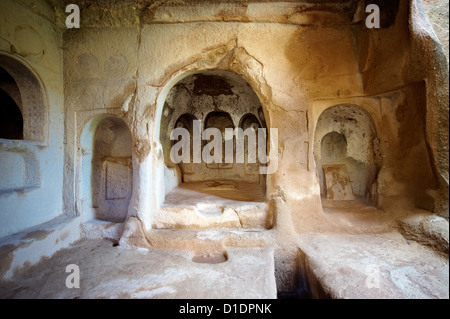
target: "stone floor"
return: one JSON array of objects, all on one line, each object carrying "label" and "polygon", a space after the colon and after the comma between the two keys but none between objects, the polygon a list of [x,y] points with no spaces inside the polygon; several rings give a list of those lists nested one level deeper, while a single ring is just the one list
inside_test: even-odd
[{"label": "stone floor", "polygon": [[221,205],[232,205],[237,203],[235,202],[259,202],[261,203],[265,201],[265,191],[263,185],[240,181],[239,182],[231,181],[205,181],[203,182],[189,182],[180,184],[180,186],[176,187],[166,196],[164,204],[166,206],[184,206],[195,205],[200,202],[217,203]]},{"label": "stone floor", "polygon": [[199,229],[222,228],[244,228],[267,229],[272,227],[272,217],[268,212],[268,206],[265,200],[265,190],[264,185],[241,181],[240,182],[232,181],[219,180],[215,181],[189,182],[183,183],[176,187],[166,195],[165,200],[160,210],[153,215],[153,224],[154,228],[164,229],[183,228]]},{"label": "stone floor", "polygon": [[[152,249],[126,249],[108,240],[83,239],[32,266],[26,266],[15,273],[11,280],[0,281],[0,298],[181,298],[186,299],[199,298],[237,298],[277,298],[276,265],[277,232],[275,228],[270,230],[220,229],[197,230],[193,229],[170,229],[154,230],[147,235]],[[324,213],[316,225],[308,228],[295,236],[294,243],[298,248],[297,275],[289,275],[289,280],[306,282],[306,296],[357,299],[363,298],[414,299],[418,298],[449,299],[449,225],[447,221],[427,212],[419,211],[394,215],[378,210],[359,201],[323,202]],[[80,272],[80,288],[66,288],[66,280],[71,273],[66,272],[66,267],[71,264],[79,265]]]},{"label": "stone floor", "polygon": [[[211,254],[203,252],[192,253],[188,251],[174,250],[154,250],[150,251],[143,249],[135,250],[121,249],[108,240],[90,240],[84,239],[77,242],[69,248],[61,250],[53,256],[23,270],[15,276],[13,280],[0,282],[0,298],[150,298],[176,298],[191,299],[242,298],[261,299],[276,298],[276,287],[274,274],[273,249],[230,249],[225,252],[215,252]],[[66,279],[73,274],[73,270],[66,272],[66,267],[72,264],[78,265],[80,277],[80,288],[67,288]]]}]

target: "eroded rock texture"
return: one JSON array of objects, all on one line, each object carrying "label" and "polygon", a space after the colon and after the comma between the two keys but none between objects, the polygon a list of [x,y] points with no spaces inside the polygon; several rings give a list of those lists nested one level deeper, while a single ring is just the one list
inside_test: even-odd
[{"label": "eroded rock texture", "polygon": [[[83,290],[83,297],[186,297],[186,286],[205,272],[212,281],[229,278],[219,286],[238,285],[214,295],[221,297],[275,297],[275,284],[279,297],[386,298],[448,298],[448,203],[449,199],[448,106],[448,1],[434,0],[303,0],[293,1],[176,0],[162,1],[138,0],[1,0],[0,5],[0,231],[1,275],[8,279],[79,239],[85,240],[73,248],[80,263],[89,248],[117,254],[90,239],[109,239],[120,249],[127,248],[130,260],[139,260],[139,253],[145,250],[147,259],[160,258],[164,265],[179,263],[173,270],[176,281],[163,266],[141,274],[152,289],[147,291],[137,283],[125,294],[100,287],[96,291]],[[178,127],[201,140],[188,139],[185,161],[179,164],[170,153],[182,138],[170,136]],[[95,286],[101,278],[124,287],[130,277],[99,272],[86,281]],[[55,296],[57,278],[48,274],[48,291],[33,291],[32,277],[21,277],[33,292],[30,296]],[[65,7],[74,3],[80,8],[80,28],[67,28]],[[241,274],[250,274],[249,293],[243,292],[241,277],[229,274],[239,271],[240,260],[247,266]],[[379,7],[379,27],[371,28],[366,19],[374,18],[366,9],[371,3]],[[227,129],[263,133],[240,140],[226,136]],[[1,297],[24,297],[13,283],[0,292]],[[367,282],[367,271],[379,270],[379,289]],[[264,275],[256,275],[251,261],[263,266]],[[216,160],[207,163],[197,151],[205,151]],[[85,269],[95,268],[102,262],[94,259]],[[62,251],[53,264],[68,260]],[[36,274],[50,258],[31,271]],[[194,275],[187,284],[182,281],[190,274]],[[133,267],[123,259],[118,265]],[[191,296],[209,296],[198,291]],[[207,135],[214,129],[220,136]],[[44,230],[46,236],[34,236]]]}]

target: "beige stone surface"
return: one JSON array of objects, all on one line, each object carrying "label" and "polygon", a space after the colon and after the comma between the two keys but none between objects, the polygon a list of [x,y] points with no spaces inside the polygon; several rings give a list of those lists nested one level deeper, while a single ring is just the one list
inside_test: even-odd
[{"label": "beige stone surface", "polygon": [[[273,250],[269,249],[255,248],[196,251],[164,250],[128,250],[115,247],[107,240],[81,240],[67,249],[61,250],[51,258],[44,261],[17,274],[13,281],[2,282],[0,286],[0,298],[63,298],[67,299],[80,298],[116,299],[121,298],[143,299],[150,298],[215,299],[219,298],[250,299],[269,299],[276,298],[276,288],[273,264]],[[79,265],[80,272],[80,288],[66,288],[66,267],[71,264]]]},{"label": "beige stone surface", "polygon": [[345,164],[329,164],[327,165],[323,165],[324,175],[325,180],[326,188],[327,199],[336,200],[354,200],[355,198],[353,191],[351,187],[347,169]]},{"label": "beige stone surface", "polygon": [[449,4],[448,0],[446,1],[426,0],[422,0],[429,19],[432,25],[434,30],[440,41],[446,54],[448,60],[449,54]]},{"label": "beige stone surface", "polygon": [[449,231],[448,222],[442,218],[425,212],[421,212],[417,214],[405,218],[400,221],[400,230],[404,237],[421,243],[432,248],[436,251],[448,255],[449,251]]},{"label": "beige stone surface", "polygon": [[[229,298],[290,296],[294,297],[371,298],[448,298],[448,221],[449,183],[448,102],[448,0],[417,0],[379,1],[381,28],[370,29],[366,25],[365,0],[234,1],[152,0],[1,0],[0,7],[0,83],[24,115],[24,140],[1,139],[0,192],[0,274],[11,278],[24,264],[27,271],[0,285],[3,298],[35,297],[68,298],[225,297]],[[267,151],[276,170],[267,175],[254,174],[258,165],[174,165],[168,158],[170,132],[184,113],[193,115],[211,127],[258,125],[268,128]],[[86,282],[80,293],[62,287],[65,264],[82,260]],[[81,10],[81,29],[65,28],[65,4],[77,3]],[[332,180],[322,168],[339,163],[346,166],[348,177],[339,172]],[[345,197],[325,196],[339,184],[347,190]],[[65,221],[50,229],[45,223],[61,217]],[[60,250],[81,237],[85,238],[67,251]],[[205,279],[218,286],[205,290]],[[367,277],[378,271],[380,281]],[[107,238],[120,246],[112,247],[111,242],[94,240]],[[242,125],[249,116],[258,120]]]},{"label": "beige stone surface", "polygon": [[415,242],[410,242],[397,233],[383,233],[374,235],[321,234],[301,236],[300,247],[306,255],[309,270],[320,283],[323,290],[330,298],[357,299],[449,299],[449,267],[448,256],[443,256]]}]

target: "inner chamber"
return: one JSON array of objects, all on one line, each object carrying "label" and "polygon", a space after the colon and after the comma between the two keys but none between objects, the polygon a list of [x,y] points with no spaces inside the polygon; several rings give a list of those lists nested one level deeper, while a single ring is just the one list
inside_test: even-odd
[{"label": "inner chamber", "polygon": [[[164,105],[161,122],[160,137],[164,153],[165,166],[174,171],[178,178],[178,190],[183,189],[195,190],[199,195],[199,199],[191,194],[184,199],[183,192],[170,192],[166,197],[166,203],[185,201],[185,204],[195,204],[206,198],[202,195],[213,195],[208,199],[219,198],[240,201],[263,202],[265,198],[265,175],[261,175],[259,171],[260,163],[258,155],[258,147],[263,147],[266,155],[267,132],[259,131],[263,135],[263,145],[258,145],[258,128],[267,128],[261,103],[248,82],[238,75],[232,72],[220,70],[210,70],[188,76],[176,84],[169,92]],[[190,134],[189,151],[190,162],[175,163],[170,156],[171,148],[180,141],[180,137],[171,141],[171,132],[176,128],[185,128]],[[213,148],[209,154],[214,157],[216,155],[222,161],[209,163],[199,154],[200,162],[194,160],[194,152],[210,152],[205,150],[211,147],[212,140],[221,149]],[[243,132],[249,128],[255,132],[255,139],[246,135],[243,140],[237,141],[236,134],[231,137],[225,134],[226,130],[235,132],[237,128],[241,128]],[[195,132],[194,121],[198,121],[198,131],[201,141],[196,148],[193,142]],[[220,132],[220,136],[210,136],[206,130],[216,128],[216,132]],[[230,162],[230,152],[225,152],[226,149],[233,152]],[[249,154],[249,146],[252,151],[253,156]],[[219,150],[220,154],[214,154]]]}]

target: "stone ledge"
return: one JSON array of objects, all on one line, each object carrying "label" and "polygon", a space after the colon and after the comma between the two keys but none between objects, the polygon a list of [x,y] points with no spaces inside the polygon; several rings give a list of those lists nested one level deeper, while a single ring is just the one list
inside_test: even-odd
[{"label": "stone ledge", "polygon": [[399,221],[400,231],[405,238],[416,241],[433,249],[442,253],[448,257],[449,253],[449,222],[443,218],[427,212],[423,212],[423,213],[411,216],[403,219]]},{"label": "stone ledge", "polygon": [[46,223],[32,227],[22,232],[5,237],[0,240],[0,258],[2,262],[0,266],[0,279],[11,279],[15,273],[40,261],[41,259],[50,257],[58,250],[66,247],[80,238],[80,218],[70,218],[66,216],[60,216]]},{"label": "stone ledge", "polygon": [[310,272],[309,276],[315,279],[316,283],[326,296],[335,299],[449,299],[449,259],[433,250],[416,242],[409,242],[400,233],[394,232],[374,235],[326,234],[313,234],[301,236],[299,246],[306,256],[306,267]]}]

